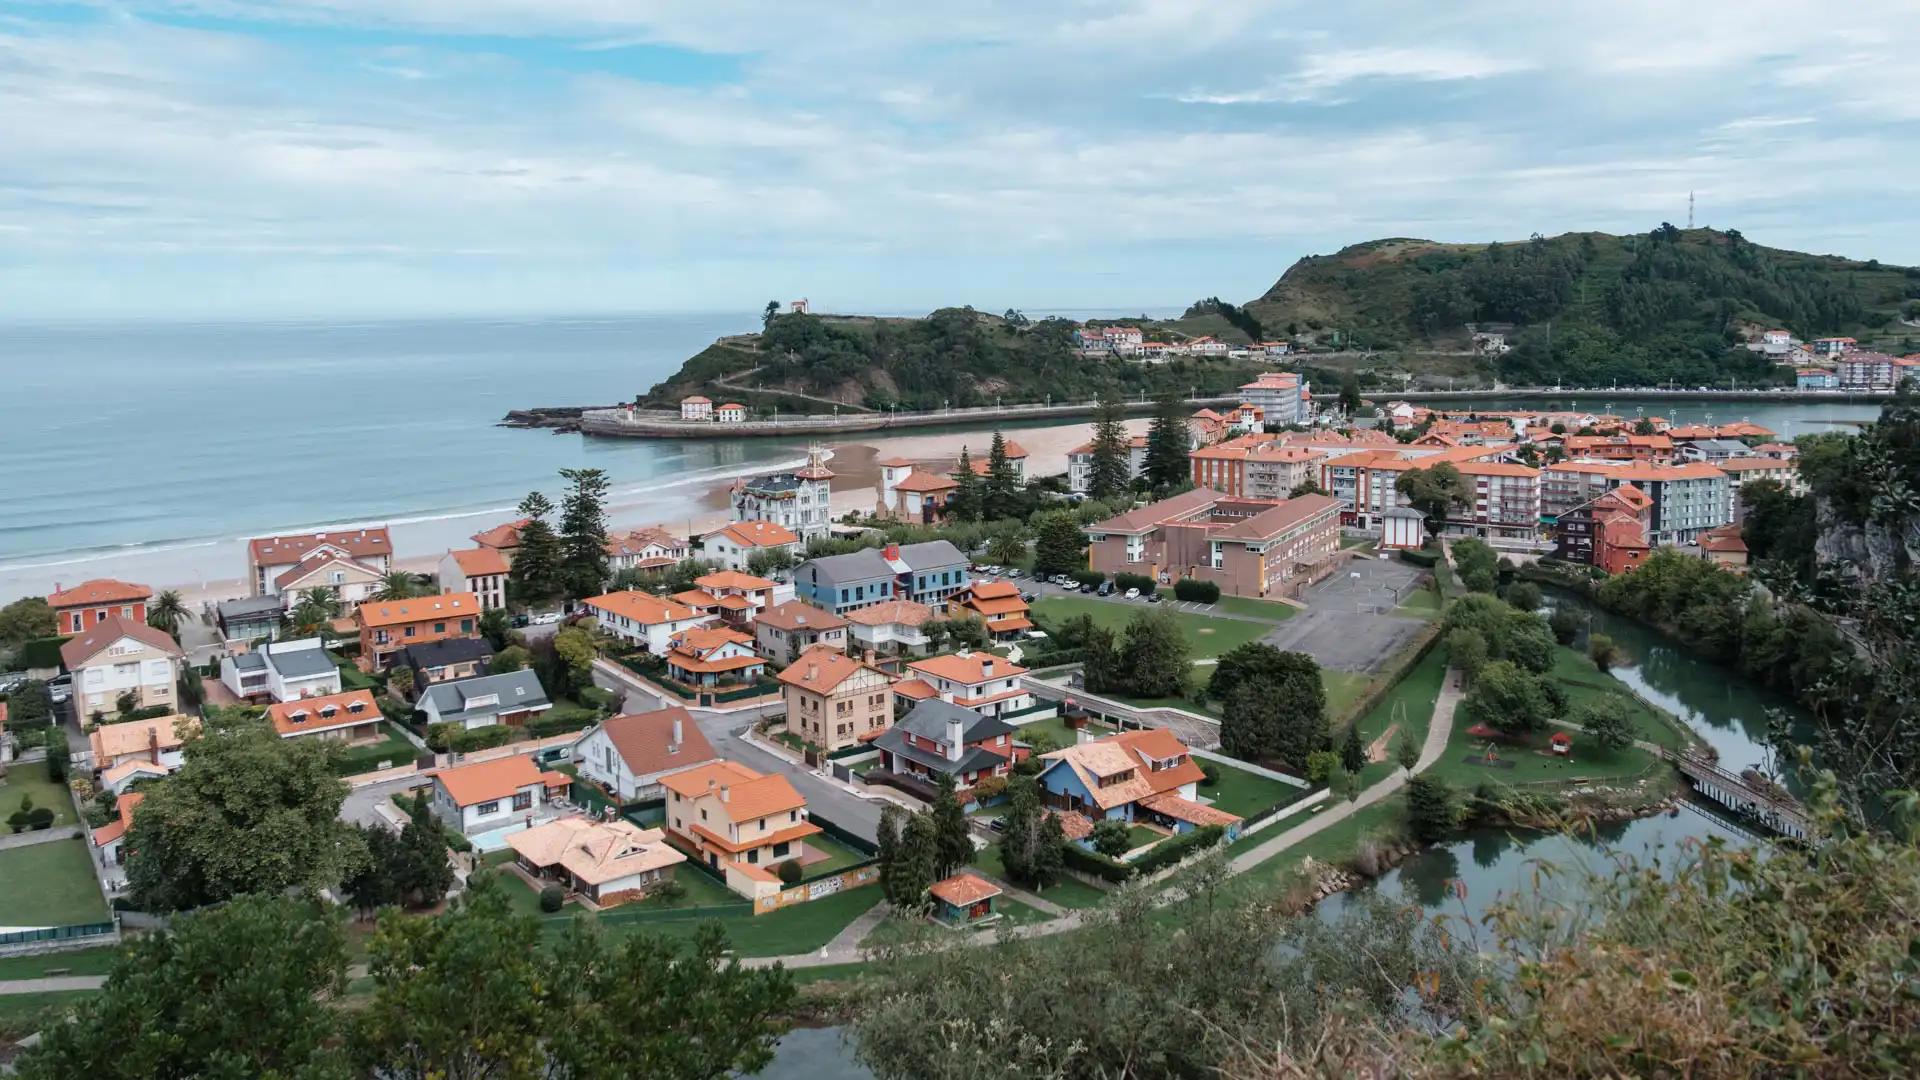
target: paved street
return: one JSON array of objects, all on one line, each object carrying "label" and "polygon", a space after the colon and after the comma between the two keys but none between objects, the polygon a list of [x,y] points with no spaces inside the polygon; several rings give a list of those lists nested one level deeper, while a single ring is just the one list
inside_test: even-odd
[{"label": "paved street", "polygon": [[[809,808],[850,831],[870,840],[876,838],[883,800],[861,798],[835,782],[746,741],[741,735],[763,716],[781,712],[783,707],[775,705],[728,715],[695,708],[689,712],[720,756],[766,774],[785,774],[807,800]],[[685,705],[680,699],[647,690],[638,680],[611,663],[595,664],[594,684],[625,696],[622,712],[649,712],[672,705]]]}]

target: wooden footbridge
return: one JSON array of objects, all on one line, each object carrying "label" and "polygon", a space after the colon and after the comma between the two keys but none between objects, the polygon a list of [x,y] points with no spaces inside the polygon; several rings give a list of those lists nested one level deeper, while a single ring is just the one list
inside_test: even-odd
[{"label": "wooden footbridge", "polygon": [[1662,748],[1662,756],[1676,767],[1700,795],[1733,812],[1738,820],[1757,831],[1803,840],[1812,837],[1813,825],[1810,816],[1796,801],[1772,785],[1763,786],[1721,767],[1697,753],[1678,753]]}]

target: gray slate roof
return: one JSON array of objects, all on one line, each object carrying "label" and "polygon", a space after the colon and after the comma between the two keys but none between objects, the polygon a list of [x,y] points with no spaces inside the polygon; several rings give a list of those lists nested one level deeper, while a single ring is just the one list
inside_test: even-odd
[{"label": "gray slate roof", "polygon": [[489,642],[482,638],[447,638],[439,641],[409,646],[401,650],[398,661],[408,667],[423,669],[488,659],[494,654]]},{"label": "gray slate roof", "polygon": [[322,648],[304,648],[300,649],[268,651],[267,660],[283,679],[294,679],[309,678],[335,671],[337,666]]},{"label": "gray slate roof", "polygon": [[1007,760],[1008,755],[997,754],[983,748],[976,747],[966,750],[958,762],[952,761],[939,753],[909,745],[905,734],[899,727],[890,728],[874,739],[872,745],[877,748],[918,763],[936,772],[950,775],[987,770]]},{"label": "gray slate roof", "polygon": [[[837,583],[892,577],[895,573],[878,548],[871,548],[842,555],[827,556],[808,561],[809,565],[817,568],[822,576]],[[966,566],[966,557],[951,543],[943,539],[921,543],[902,545],[899,550],[900,561],[915,572]]]},{"label": "gray slate roof", "polygon": [[947,722],[956,718],[962,720],[962,743],[975,742],[1014,732],[1015,727],[996,717],[988,717],[956,704],[935,698],[919,702],[896,726],[917,736],[942,741],[946,740]]},{"label": "gray slate roof", "polygon": [[283,599],[276,596],[269,595],[221,601],[217,606],[218,617],[223,621],[254,619],[266,617],[278,618],[282,611]]},{"label": "gray slate roof", "polygon": [[477,712],[509,712],[548,705],[552,702],[533,671],[524,670],[503,674],[480,676],[435,684],[427,688],[421,696],[420,705],[424,709],[430,700],[441,717],[457,717],[469,711],[471,700],[491,694],[498,694],[498,704],[478,706]]}]

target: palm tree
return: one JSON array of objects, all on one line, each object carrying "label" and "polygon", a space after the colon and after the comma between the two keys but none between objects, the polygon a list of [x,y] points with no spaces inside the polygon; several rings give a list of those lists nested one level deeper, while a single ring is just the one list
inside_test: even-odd
[{"label": "palm tree", "polygon": [[333,615],[326,606],[303,594],[303,598],[289,614],[288,619],[291,632],[295,637],[305,637],[315,635],[328,627],[331,623]]},{"label": "palm tree", "polygon": [[338,616],[341,609],[341,603],[335,589],[325,586],[306,589],[300,595],[300,606],[313,605],[326,614],[329,618]]},{"label": "palm tree", "polygon": [[379,589],[374,595],[375,600],[394,601],[412,598],[415,594],[416,589],[413,575],[403,571],[393,570],[383,576]]},{"label": "palm tree", "polygon": [[190,614],[179,592],[171,589],[161,592],[149,609],[147,621],[150,626],[164,631],[171,635],[177,636],[180,622],[189,618]]}]

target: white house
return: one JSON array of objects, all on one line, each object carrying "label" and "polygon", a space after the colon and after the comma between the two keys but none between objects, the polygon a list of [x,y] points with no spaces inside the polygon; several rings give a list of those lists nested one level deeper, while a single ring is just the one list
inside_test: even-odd
[{"label": "white house", "polygon": [[[1068,453],[1069,488],[1073,493],[1086,494],[1091,488],[1091,474],[1093,458],[1093,444],[1089,442],[1075,447]],[[1147,439],[1146,435],[1132,435],[1129,440],[1128,466],[1129,470],[1129,482],[1139,478],[1144,472],[1146,459]]]},{"label": "white house", "polygon": [[748,564],[756,551],[782,551],[798,557],[802,549],[800,537],[790,529],[772,522],[756,520],[733,523],[702,538],[700,544],[702,556],[726,569],[742,573],[750,572]]},{"label": "white house", "polygon": [[564,791],[571,779],[562,773],[538,771],[528,755],[516,754],[498,759],[441,770],[434,774],[430,804],[440,820],[468,835],[522,822],[530,823],[534,813],[547,803],[550,791]]},{"label": "white house", "polygon": [[864,650],[877,655],[914,655],[926,652],[930,641],[923,629],[926,622],[933,617],[932,608],[914,601],[894,599],[848,611],[842,617],[848,621],[851,638],[848,650],[854,653]]},{"label": "white house", "polygon": [[137,709],[160,705],[173,707],[177,699],[175,690],[184,653],[171,636],[161,630],[114,615],[65,642],[60,649],[62,663],[73,676],[73,696],[76,712],[83,718],[115,712],[119,698],[131,693]]},{"label": "white house", "polygon": [[685,709],[677,706],[642,714],[624,714],[607,719],[584,733],[571,749],[571,756],[582,775],[614,792],[623,803],[665,797],[660,778],[685,769],[719,760],[709,741]]},{"label": "white house", "polygon": [[682,399],[680,403],[680,415],[682,420],[711,420],[713,416],[713,402],[704,396],[694,395]]},{"label": "white house", "polygon": [[712,613],[698,610],[681,603],[636,590],[627,590],[584,599],[581,605],[598,620],[600,629],[624,641],[642,646],[656,655],[665,655],[673,637],[686,629],[706,624],[716,618]]},{"label": "white house", "polygon": [[769,521],[784,527],[809,540],[828,533],[832,515],[831,482],[835,474],[827,467],[828,453],[822,446],[809,447],[807,464],[802,468],[750,478],[736,482],[731,491],[732,518],[736,521]]},{"label": "white house", "polygon": [[446,591],[475,593],[482,610],[504,609],[507,605],[506,590],[510,567],[507,558],[500,550],[484,547],[449,550],[438,564],[438,578],[441,588]]},{"label": "white house", "polygon": [[1188,350],[1190,354],[1203,357],[1224,357],[1229,353],[1231,348],[1227,343],[1219,341],[1209,336],[1202,336],[1191,340],[1188,344]]},{"label": "white house", "polygon": [[368,566],[383,574],[391,568],[392,545],[389,530],[383,526],[370,527],[250,539],[248,548],[249,566],[248,579],[254,595],[281,595],[285,590],[276,584],[277,579],[288,570],[317,556],[329,554]]},{"label": "white house", "polygon": [[747,408],[741,403],[726,403],[718,407],[715,411],[715,419],[721,423],[740,423],[745,421],[747,416]]},{"label": "white house", "polygon": [[303,594],[311,589],[326,588],[337,598],[343,613],[349,612],[378,593],[385,573],[380,567],[341,555],[330,549],[322,549],[275,576],[269,583],[273,595],[279,596],[286,610],[291,611],[298,606]]},{"label": "white house", "polygon": [[496,725],[521,726],[554,706],[535,673],[530,669],[430,684],[420,695],[417,706],[425,714],[428,724],[454,723],[467,730]]},{"label": "white house", "polygon": [[607,546],[610,570],[615,573],[625,570],[652,571],[668,568],[689,557],[691,549],[687,541],[675,536],[662,527],[655,526],[631,531],[610,537]]},{"label": "white house", "polygon": [[236,696],[245,700],[278,702],[336,694],[342,690],[341,669],[326,652],[321,638],[314,638],[268,643],[250,652],[222,657],[220,681]]},{"label": "white house", "polygon": [[930,657],[907,664],[909,677],[895,686],[895,693],[918,700],[938,698],[972,710],[983,716],[1001,716],[1028,708],[1033,702],[1021,679],[1027,669],[990,653],[962,651],[958,653]]}]

